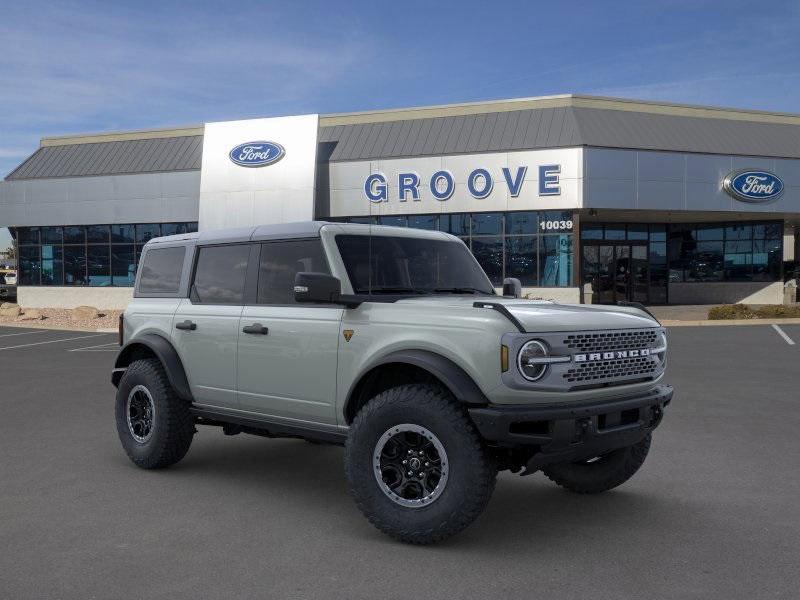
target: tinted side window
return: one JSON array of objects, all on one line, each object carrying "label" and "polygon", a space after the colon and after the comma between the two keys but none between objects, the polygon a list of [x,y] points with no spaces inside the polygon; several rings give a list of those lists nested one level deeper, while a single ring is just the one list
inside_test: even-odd
[{"label": "tinted side window", "polygon": [[232,304],[243,303],[246,271],[251,247],[247,244],[205,247],[199,249],[192,293],[193,301],[210,304]]},{"label": "tinted side window", "polygon": [[313,272],[330,273],[323,249],[320,240],[298,240],[266,243],[262,245],[258,285],[258,304],[294,304],[294,285],[295,275],[299,272]]},{"label": "tinted side window", "polygon": [[160,293],[177,293],[179,288],[180,280],[185,254],[185,246],[167,248],[151,249],[146,252],[144,261],[142,265],[138,290],[139,294]]}]

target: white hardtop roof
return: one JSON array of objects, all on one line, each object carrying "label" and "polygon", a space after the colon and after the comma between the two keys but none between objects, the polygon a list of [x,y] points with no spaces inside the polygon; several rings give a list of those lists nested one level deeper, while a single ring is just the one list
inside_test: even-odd
[{"label": "white hardtop roof", "polygon": [[458,239],[444,232],[398,227],[364,224],[317,221],[308,221],[280,224],[264,225],[242,228],[220,229],[152,238],[147,244],[163,244],[187,241],[204,244],[255,241],[264,241],[274,239],[284,239],[318,237],[323,228],[329,228],[341,233],[350,233],[362,235],[391,235],[405,237],[415,237],[431,239]]}]

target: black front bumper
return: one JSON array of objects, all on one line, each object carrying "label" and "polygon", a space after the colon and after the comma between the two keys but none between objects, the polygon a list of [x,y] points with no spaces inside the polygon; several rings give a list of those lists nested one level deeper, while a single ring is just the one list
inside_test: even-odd
[{"label": "black front bumper", "polygon": [[657,427],[661,420],[664,408],[672,400],[673,388],[667,385],[659,385],[643,394],[611,399],[589,404],[530,406],[503,406],[493,405],[468,409],[470,416],[484,439],[503,447],[522,447],[530,450],[533,456],[527,465],[529,471],[551,463],[579,460],[600,455],[615,449],[635,444]]}]

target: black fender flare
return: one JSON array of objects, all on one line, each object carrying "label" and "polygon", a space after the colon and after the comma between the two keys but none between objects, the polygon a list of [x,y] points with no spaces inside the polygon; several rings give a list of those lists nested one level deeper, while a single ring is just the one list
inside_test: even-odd
[{"label": "black fender flare", "polygon": [[362,381],[373,371],[380,366],[390,364],[406,364],[418,367],[428,372],[439,380],[454,396],[458,401],[471,405],[488,405],[488,400],[479,387],[468,373],[453,361],[435,352],[423,350],[401,350],[390,353],[371,363],[361,372],[348,392],[347,398],[345,402],[344,414],[346,414],[351,403],[358,400],[354,396]]},{"label": "black fender flare", "polygon": [[191,401],[192,397],[187,377],[179,355],[168,339],[154,333],[147,333],[129,340],[120,350],[116,358],[111,382],[117,387],[125,370],[130,364],[137,348],[143,347],[152,352],[162,364],[172,387],[181,399]]}]

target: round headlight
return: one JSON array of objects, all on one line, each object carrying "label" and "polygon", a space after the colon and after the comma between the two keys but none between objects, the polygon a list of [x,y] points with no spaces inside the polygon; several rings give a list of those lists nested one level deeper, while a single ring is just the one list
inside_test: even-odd
[{"label": "round headlight", "polygon": [[543,343],[537,340],[533,340],[524,344],[520,350],[518,356],[518,367],[520,372],[524,378],[530,381],[535,381],[539,379],[544,375],[548,365],[544,362],[538,362],[542,359],[547,358],[548,354],[548,349]]}]

